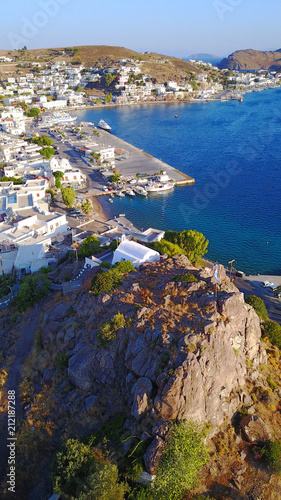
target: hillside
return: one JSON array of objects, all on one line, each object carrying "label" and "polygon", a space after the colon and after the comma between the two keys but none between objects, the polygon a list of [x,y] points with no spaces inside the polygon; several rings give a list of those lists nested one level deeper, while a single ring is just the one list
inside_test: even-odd
[{"label": "hillside", "polygon": [[223,59],[218,65],[219,69],[240,70],[257,70],[261,69],[266,70],[281,70],[281,49],[274,51],[260,51],[249,49],[247,50],[240,50],[235,52],[231,54],[226,58]]},{"label": "hillside", "polygon": [[121,66],[120,60],[129,58],[134,61],[140,62],[144,73],[147,72],[154,78],[163,80],[178,79],[185,77],[187,71],[192,71],[200,74],[200,70],[191,64],[181,59],[154,53],[139,53],[123,47],[119,47],[99,45],[97,46],[77,46],[62,48],[27,50],[20,50],[8,51],[0,50],[0,56],[5,56],[14,59],[13,63],[0,64],[0,72],[2,76],[24,73],[28,71],[29,65],[33,62],[39,62],[42,66],[49,65],[54,62],[63,60],[70,64],[78,61],[82,63],[87,67],[105,68],[113,66],[117,68]]},{"label": "hillside", "polygon": [[[15,338],[22,332],[30,332],[29,321],[41,324],[36,333],[34,345],[21,370],[20,397],[21,410],[18,408],[18,450],[17,485],[19,498],[48,498],[53,490],[50,481],[50,464],[55,451],[68,438],[88,439],[95,443],[106,443],[109,455],[132,485],[132,477],[143,469],[152,474],[156,472],[169,427],[172,422],[190,418],[198,424],[208,424],[210,460],[201,474],[199,493],[206,492],[217,500],[261,498],[274,499],[281,491],[281,483],[271,469],[258,463],[254,446],[260,438],[267,439],[272,435],[280,440],[280,366],[278,349],[261,341],[260,321],[253,308],[244,302],[243,296],[226,276],[223,267],[219,266],[220,284],[217,298],[213,295],[214,276],[209,268],[195,269],[184,255],[167,259],[164,255],[158,263],[144,264],[138,272],[125,273],[123,282],[114,291],[96,296],[89,292],[91,282],[86,282],[82,290],[62,296],[50,294],[32,314],[3,314],[0,320],[1,327],[2,367],[8,371],[15,363]],[[27,497],[27,483],[32,493]]]}]

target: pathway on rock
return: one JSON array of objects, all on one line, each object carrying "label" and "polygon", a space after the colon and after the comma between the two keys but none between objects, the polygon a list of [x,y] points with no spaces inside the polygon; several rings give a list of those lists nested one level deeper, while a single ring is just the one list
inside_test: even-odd
[{"label": "pathway on rock", "polygon": [[[0,492],[1,490],[0,497],[2,498],[1,494],[7,485],[6,469],[8,464],[9,448],[7,448],[8,440],[8,412],[7,397],[8,391],[15,390],[16,405],[15,403],[16,422],[22,417],[19,393],[19,388],[22,378],[22,369],[28,357],[31,352],[36,332],[40,325],[40,313],[42,309],[38,307],[34,307],[30,312],[27,322],[23,327],[21,335],[16,344],[15,352],[15,356],[8,369],[8,377],[4,387],[5,393],[2,404],[5,405],[6,411],[1,415],[0,424]],[[17,498],[16,495],[13,494],[13,498]]]}]

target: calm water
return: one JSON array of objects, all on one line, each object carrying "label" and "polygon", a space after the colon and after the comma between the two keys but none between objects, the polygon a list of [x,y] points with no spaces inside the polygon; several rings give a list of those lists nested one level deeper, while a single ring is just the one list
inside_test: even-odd
[{"label": "calm water", "polygon": [[280,175],[281,171],[281,89],[248,94],[243,102],[209,103],[125,107],[76,112],[79,121],[85,120],[97,123],[101,117],[111,125],[113,134],[118,136],[195,178],[196,182],[194,186],[177,187],[170,193],[149,196],[146,200],[140,197],[120,199],[116,198],[111,205],[106,198],[100,198],[103,209],[109,217],[123,212],[139,229],[150,227],[179,230],[192,228],[202,232],[210,240],[208,258],[225,263],[236,258],[238,268],[250,273],[281,273],[281,213],[280,209],[281,191]]}]

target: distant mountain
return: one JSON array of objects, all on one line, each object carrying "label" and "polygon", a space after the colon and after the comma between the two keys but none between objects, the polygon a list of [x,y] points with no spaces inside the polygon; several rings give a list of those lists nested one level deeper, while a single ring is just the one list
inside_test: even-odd
[{"label": "distant mountain", "polygon": [[213,65],[215,65],[219,63],[222,59],[222,57],[220,56],[213,55],[204,53],[201,53],[197,54],[193,54],[186,58],[183,59],[187,61],[191,59],[197,61],[201,60],[201,61],[205,62],[209,62]]},{"label": "distant mountain", "polygon": [[262,69],[269,70],[281,70],[281,49],[273,51],[260,51],[249,49],[243,50],[236,51],[228,56],[229,57],[223,59],[218,65],[219,69],[240,70],[258,70]]}]

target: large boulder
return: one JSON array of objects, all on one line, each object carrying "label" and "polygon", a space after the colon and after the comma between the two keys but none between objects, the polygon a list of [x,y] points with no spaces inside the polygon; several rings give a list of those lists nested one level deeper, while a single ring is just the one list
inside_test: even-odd
[{"label": "large boulder", "polygon": [[133,403],[131,413],[138,421],[142,416],[143,414],[147,412],[150,406],[150,402],[152,390],[152,384],[149,379],[145,377],[140,377],[134,385],[131,392],[134,396]]},{"label": "large boulder", "polygon": [[243,417],[240,423],[241,430],[246,440],[252,444],[256,444],[260,442],[271,441],[271,435],[266,425],[261,418],[256,415],[248,415]]},{"label": "large boulder", "polygon": [[148,447],[145,454],[144,455],[144,461],[146,469],[149,473],[149,474],[153,475],[157,472],[160,460],[162,456],[165,444],[164,440],[160,437],[156,436],[152,442]]},{"label": "large boulder", "polygon": [[77,344],[73,354],[69,360],[68,365],[68,373],[69,379],[71,383],[80,389],[85,391],[90,389],[92,384],[92,377],[93,353],[92,348],[85,344]]}]

